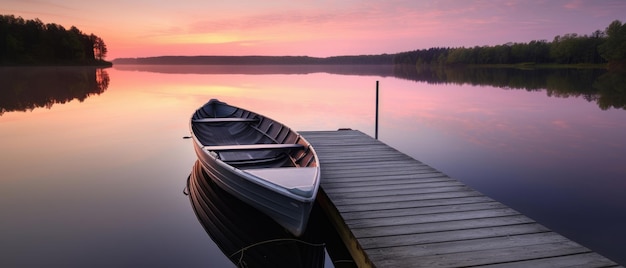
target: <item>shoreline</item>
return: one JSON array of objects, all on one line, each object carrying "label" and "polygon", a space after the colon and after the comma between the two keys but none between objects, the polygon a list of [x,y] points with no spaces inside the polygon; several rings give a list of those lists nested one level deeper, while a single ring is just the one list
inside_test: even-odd
[{"label": "shoreline", "polygon": [[57,64],[49,63],[45,63],[23,64],[5,64],[7,63],[0,64],[0,67],[92,67],[109,68],[113,66],[113,62],[105,61],[102,62],[90,63],[55,63]]}]

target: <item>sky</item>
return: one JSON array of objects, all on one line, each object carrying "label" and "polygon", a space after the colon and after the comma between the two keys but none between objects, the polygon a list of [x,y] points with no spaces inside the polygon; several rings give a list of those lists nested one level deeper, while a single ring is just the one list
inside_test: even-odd
[{"label": "sky", "polygon": [[0,0],[0,14],[20,16],[25,19],[39,18],[42,22],[59,24],[68,29],[73,25],[86,34],[95,34],[104,40],[108,49],[108,60],[125,57],[145,57],[167,55],[281,55],[323,57],[345,55],[360,55],[392,53],[437,47],[467,47],[504,44],[508,42],[528,42],[534,40],[551,40],[556,36],[568,33],[589,34],[596,30],[603,30],[614,20],[626,21],[626,0],[270,0],[247,0],[229,1],[207,0],[138,0],[134,1],[118,0],[96,1],[72,0],[59,1],[49,0]]}]

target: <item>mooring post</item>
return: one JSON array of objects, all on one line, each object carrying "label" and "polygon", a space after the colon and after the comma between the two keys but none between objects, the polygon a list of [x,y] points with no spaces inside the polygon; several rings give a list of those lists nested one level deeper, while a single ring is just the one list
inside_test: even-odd
[{"label": "mooring post", "polygon": [[375,107],[376,105],[375,112],[375,139],[378,139],[378,135],[379,113],[379,82],[377,79],[376,84],[376,100]]}]

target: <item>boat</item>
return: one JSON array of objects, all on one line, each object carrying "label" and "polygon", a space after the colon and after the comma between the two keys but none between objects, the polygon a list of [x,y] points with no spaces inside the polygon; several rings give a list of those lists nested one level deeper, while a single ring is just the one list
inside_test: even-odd
[{"label": "boat", "polygon": [[205,171],[197,160],[188,178],[187,194],[198,220],[212,240],[220,249],[225,256],[238,267],[273,267],[306,268],[325,267],[325,245],[319,230],[310,227],[302,236],[297,238],[266,215],[230,194],[217,185]]},{"label": "boat", "polygon": [[216,184],[229,193],[267,215],[294,235],[299,237],[306,229],[310,213],[316,198],[320,182],[320,166],[316,152],[309,142],[294,130],[270,118],[220,101],[216,99],[212,99],[192,113],[190,127],[195,151],[202,166]]}]

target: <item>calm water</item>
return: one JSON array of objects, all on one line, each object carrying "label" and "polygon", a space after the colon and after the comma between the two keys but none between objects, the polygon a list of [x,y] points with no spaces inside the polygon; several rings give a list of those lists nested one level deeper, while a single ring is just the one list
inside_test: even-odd
[{"label": "calm water", "polygon": [[198,221],[188,198],[182,192],[196,160],[190,141],[181,138],[188,135],[188,117],[198,107],[213,97],[264,114],[299,130],[332,130],[348,127],[374,135],[375,81],[380,81],[380,139],[403,152],[518,210],[554,230],[622,264],[626,264],[626,164],[626,82],[623,77],[608,75],[599,70],[553,70],[541,72],[525,70],[421,70],[375,66],[324,67],[210,66],[118,66],[103,70],[84,68],[0,68],[0,267],[19,267],[113,267],[159,266],[166,267],[230,267],[235,266],[219,249]]}]

